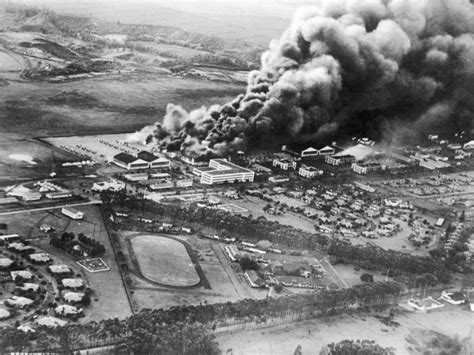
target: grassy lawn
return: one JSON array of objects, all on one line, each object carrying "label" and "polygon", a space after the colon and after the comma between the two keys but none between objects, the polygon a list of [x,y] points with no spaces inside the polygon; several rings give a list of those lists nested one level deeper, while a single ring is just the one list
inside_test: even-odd
[{"label": "grassy lawn", "polygon": [[166,285],[179,287],[196,285],[200,280],[192,261],[184,245],[176,240],[164,237],[149,235],[141,235],[131,239],[131,244],[139,265],[142,274],[148,279],[155,282]]}]

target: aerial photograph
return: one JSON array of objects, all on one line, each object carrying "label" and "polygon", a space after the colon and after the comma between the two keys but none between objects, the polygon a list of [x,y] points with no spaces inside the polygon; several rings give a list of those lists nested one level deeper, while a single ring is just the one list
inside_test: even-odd
[{"label": "aerial photograph", "polygon": [[0,0],[0,354],[198,355],[474,355],[474,0]]}]

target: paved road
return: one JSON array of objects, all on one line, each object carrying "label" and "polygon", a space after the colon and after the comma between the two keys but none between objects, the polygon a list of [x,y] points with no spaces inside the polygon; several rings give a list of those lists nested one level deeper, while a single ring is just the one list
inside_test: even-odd
[{"label": "paved road", "polygon": [[32,209],[24,208],[26,209],[16,210],[12,211],[0,212],[0,216],[17,214],[30,212],[43,211],[54,209],[58,209],[64,207],[72,207],[86,205],[96,204],[100,204],[102,202],[98,200],[91,200],[91,201],[72,203],[59,203],[57,204],[44,207],[30,208]]},{"label": "paved road", "polygon": [[331,273],[334,278],[337,279],[344,288],[348,288],[350,287],[347,282],[343,279],[337,271],[329,261],[327,257],[326,257],[322,259],[320,263],[328,273]]},{"label": "paved road", "polygon": [[238,277],[233,270],[230,265],[226,255],[224,253],[222,245],[217,243],[212,243],[212,246],[220,263],[223,267],[236,292],[242,299],[247,298],[253,298],[252,294],[247,290],[246,286],[242,285]]}]

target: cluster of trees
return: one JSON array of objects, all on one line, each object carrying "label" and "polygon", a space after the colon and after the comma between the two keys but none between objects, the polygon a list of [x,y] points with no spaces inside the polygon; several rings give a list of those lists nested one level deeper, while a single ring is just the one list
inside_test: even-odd
[{"label": "cluster of trees", "polygon": [[94,239],[90,238],[86,236],[82,233],[79,234],[77,241],[75,234],[71,232],[65,232],[59,237],[54,235],[50,240],[50,245],[54,246],[67,252],[73,255],[81,255],[86,251],[87,255],[92,257],[99,256],[105,253],[105,249],[104,245]]},{"label": "cluster of trees", "polygon": [[[445,245],[441,245],[436,249],[430,250],[430,255],[432,258],[444,263],[449,270],[466,273],[472,273],[472,265],[469,265],[468,259],[466,253],[469,249],[468,244],[470,236],[474,231],[473,226],[462,231],[458,239],[448,247]],[[445,242],[449,237],[456,229],[455,225],[450,224],[446,230],[445,237]]]},{"label": "cluster of trees", "polygon": [[254,259],[247,256],[245,256],[241,258],[240,257],[239,262],[240,266],[242,270],[246,271],[247,270],[253,270],[257,271],[259,270],[259,266],[258,262]]},{"label": "cluster of trees", "polygon": [[[428,277],[430,283],[443,282],[449,282],[450,276],[445,264],[440,260],[429,257],[423,257],[381,248],[369,245],[352,245],[341,240],[330,241],[326,235],[306,232],[293,227],[266,220],[264,217],[253,218],[244,216],[234,215],[224,211],[218,211],[213,209],[199,208],[193,205],[189,207],[174,205],[166,205],[144,200],[122,197],[114,200],[114,206],[119,206],[134,210],[148,211],[155,216],[163,216],[178,224],[183,221],[221,230],[231,237],[257,241],[266,239],[273,243],[282,244],[291,248],[313,250],[321,249],[326,251],[336,262],[351,263],[367,269],[380,269],[400,272],[417,275],[434,275],[435,277]],[[112,205],[105,203],[105,209],[111,213]],[[149,224],[150,231],[153,231],[154,226]],[[109,201],[114,197],[109,197]]]},{"label": "cluster of trees", "polygon": [[395,355],[395,349],[381,346],[371,340],[343,340],[336,343],[331,343],[326,346],[321,350],[320,355],[346,355],[350,354],[361,355]]},{"label": "cluster of trees", "polygon": [[97,256],[101,255],[105,253],[105,246],[96,240],[86,236],[82,233],[81,232],[78,236],[78,240],[80,243],[82,248],[86,251],[89,256]]},{"label": "cluster of trees", "polygon": [[410,274],[431,274],[435,276],[437,280],[443,283],[449,282],[450,276],[448,271],[444,264],[429,257],[423,257],[395,251],[391,250],[386,250],[369,244],[365,245],[353,245],[350,243],[339,240],[335,240],[330,243],[327,252],[335,262],[352,263],[366,269],[374,269],[395,270]]},{"label": "cluster of trees", "polygon": [[231,68],[246,70],[256,69],[255,64],[250,64],[246,61],[236,57],[231,57],[206,53],[208,54],[203,54],[195,56],[192,60],[200,64],[207,64],[219,66],[223,66]]},{"label": "cluster of trees", "polygon": [[[114,199],[114,206],[119,206],[134,210],[146,211],[154,216],[161,216],[169,218],[176,224],[182,221],[201,225],[219,230],[232,237],[256,241],[266,239],[273,243],[286,245],[291,248],[314,250],[327,247],[329,240],[325,235],[311,233],[272,221],[268,221],[263,217],[255,218],[231,214],[227,212],[213,209],[199,208],[194,205],[188,207],[176,205],[167,205],[145,200],[139,200],[132,197],[126,199],[120,198]],[[108,215],[113,211],[110,203],[109,206],[104,206]]]},{"label": "cluster of trees", "polygon": [[[201,324],[192,324],[179,322],[175,324],[155,324],[151,326],[137,319],[131,327],[115,318],[97,323],[90,323],[84,326],[75,324],[70,324],[59,328],[40,327],[33,333],[11,328],[1,330],[2,337],[0,341],[0,346],[2,350],[10,349],[14,351],[27,351],[31,349],[55,349],[64,353],[71,353],[75,350],[83,347],[115,345],[115,351],[122,353],[165,355],[192,355],[197,354],[216,355],[220,353],[214,334],[209,331],[209,327]],[[91,336],[86,340],[85,336]],[[120,333],[121,338],[117,338]]]},{"label": "cluster of trees", "polygon": [[375,305],[386,305],[392,303],[402,289],[398,284],[391,282],[360,285],[348,289],[334,290],[322,290],[315,292],[261,300],[247,299],[234,303],[207,304],[196,306],[180,306],[165,310],[161,309],[146,309],[124,320],[113,319],[79,325],[72,325],[59,329],[39,328],[36,333],[24,333],[13,328],[4,328],[0,330],[0,348],[15,351],[60,349],[64,351],[107,344],[127,347],[136,354],[214,354],[214,337],[208,332],[220,325],[224,326],[233,322],[265,322],[272,318],[281,318],[292,316],[300,319],[332,314],[354,308]]},{"label": "cluster of trees", "polygon": [[[21,31],[34,31],[54,34],[61,33],[67,36],[74,36],[81,30],[87,29],[92,27],[91,17],[60,14],[45,8],[20,4],[9,3],[5,6],[5,10],[7,13],[14,14],[18,23],[27,23],[21,26]],[[41,17],[32,23],[26,20],[35,17]]]}]

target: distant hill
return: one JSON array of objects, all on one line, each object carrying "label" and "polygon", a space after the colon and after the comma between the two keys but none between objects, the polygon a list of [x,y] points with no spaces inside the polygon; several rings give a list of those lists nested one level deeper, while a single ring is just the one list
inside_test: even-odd
[{"label": "distant hill", "polygon": [[257,67],[263,47],[240,40],[227,39],[191,32],[175,27],[155,25],[145,25],[123,24],[119,22],[104,21],[90,16],[61,14],[44,8],[14,4],[4,4],[0,9],[0,31],[35,32],[52,35],[58,35],[92,40],[91,35],[105,36],[109,34],[115,34],[126,35],[128,41],[143,41],[165,43],[201,50],[216,55],[230,56]]}]

